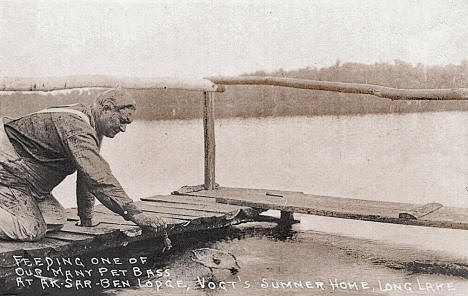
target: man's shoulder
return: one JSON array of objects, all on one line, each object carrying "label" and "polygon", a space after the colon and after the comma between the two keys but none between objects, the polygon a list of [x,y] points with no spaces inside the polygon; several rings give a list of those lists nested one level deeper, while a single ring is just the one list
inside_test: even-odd
[{"label": "man's shoulder", "polygon": [[80,104],[81,105],[72,105],[52,107],[44,110],[43,113],[49,113],[50,117],[54,123],[56,127],[66,138],[78,135],[87,135],[97,139],[96,131],[92,124],[91,117],[85,106]]}]

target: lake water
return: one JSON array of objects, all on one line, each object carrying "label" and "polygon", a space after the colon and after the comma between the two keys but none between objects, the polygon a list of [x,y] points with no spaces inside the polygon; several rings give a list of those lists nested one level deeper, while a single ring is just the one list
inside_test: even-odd
[{"label": "lake water", "polygon": [[[301,191],[306,193],[376,200],[419,203],[439,202],[447,206],[468,207],[468,150],[468,112],[446,112],[439,113],[395,114],[355,116],[330,116],[252,119],[224,119],[216,121],[216,182],[223,186],[261,188]],[[327,295],[331,293],[351,295],[468,295],[468,282],[458,277],[422,274],[409,274],[407,270],[394,270],[376,262],[398,261],[398,254],[407,252],[406,257],[427,260],[445,259],[456,262],[468,263],[467,231],[385,224],[301,215],[296,215],[302,222],[293,227],[291,236],[280,240],[274,235],[263,235],[262,231],[270,231],[268,226],[257,225],[252,235],[232,238],[222,238],[197,243],[202,245],[230,251],[238,257],[242,269],[238,275],[222,274],[215,278],[235,280],[239,276],[242,281],[248,280],[252,285],[249,290],[233,289],[191,289],[189,295],[221,294],[236,295],[240,293],[284,295],[288,293],[306,295]],[[156,194],[168,194],[184,185],[203,184],[203,130],[201,120],[169,121],[136,122],[129,126],[126,132],[103,144],[102,153],[127,192],[135,199]],[[273,289],[270,281],[305,280],[327,281],[334,278],[346,281],[367,281],[374,290],[329,290]],[[193,283],[201,269],[194,268],[189,256],[196,244],[186,246],[167,258],[165,268],[170,268],[172,275]],[[456,285],[456,291],[378,291],[378,279],[392,283],[409,282],[416,288],[418,281],[440,283],[451,281]],[[53,192],[66,207],[74,206],[74,180],[72,176]],[[154,288],[137,288],[107,291],[114,294],[154,295]],[[186,292],[176,289],[164,289],[165,294],[182,295]],[[266,289],[261,288],[261,278],[267,279],[271,286]],[[369,256],[380,260],[367,260]]]}]

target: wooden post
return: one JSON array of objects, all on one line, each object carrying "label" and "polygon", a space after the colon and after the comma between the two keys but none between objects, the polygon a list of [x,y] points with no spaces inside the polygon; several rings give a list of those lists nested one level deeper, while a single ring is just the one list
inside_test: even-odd
[{"label": "wooden post", "polygon": [[285,226],[289,226],[293,224],[297,223],[294,219],[293,212],[281,211],[280,219],[279,224],[279,225],[284,227]]},{"label": "wooden post", "polygon": [[204,153],[205,157],[204,172],[204,186],[206,190],[211,190],[215,189],[215,141],[214,118],[214,96],[213,92],[206,91],[204,94],[203,122],[204,128]]}]

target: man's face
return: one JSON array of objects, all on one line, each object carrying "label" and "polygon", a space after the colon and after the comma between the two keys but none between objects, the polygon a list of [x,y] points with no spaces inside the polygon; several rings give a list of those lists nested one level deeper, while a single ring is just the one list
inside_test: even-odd
[{"label": "man's face", "polygon": [[97,124],[99,132],[104,136],[112,138],[120,132],[125,132],[127,125],[133,121],[135,114],[135,109],[131,107],[125,107],[125,108],[118,110],[112,108],[103,110],[99,117]]}]

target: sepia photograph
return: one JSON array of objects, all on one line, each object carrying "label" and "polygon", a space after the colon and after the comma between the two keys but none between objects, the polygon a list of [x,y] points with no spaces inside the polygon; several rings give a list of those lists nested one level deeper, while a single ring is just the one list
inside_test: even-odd
[{"label": "sepia photograph", "polygon": [[197,295],[333,295],[386,296],[421,295],[468,296],[468,3],[464,0],[289,0],[198,0],[0,1],[0,295]]}]

